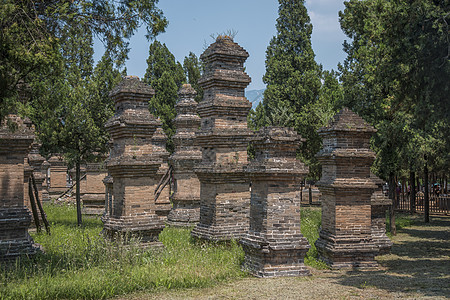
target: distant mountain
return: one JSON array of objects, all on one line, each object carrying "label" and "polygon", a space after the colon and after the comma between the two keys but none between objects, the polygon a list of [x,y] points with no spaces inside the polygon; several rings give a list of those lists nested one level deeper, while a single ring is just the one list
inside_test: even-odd
[{"label": "distant mountain", "polygon": [[258,104],[259,103],[263,100],[263,96],[265,89],[260,89],[262,90],[250,90],[245,92],[245,95],[248,100],[252,103],[252,108],[255,109]]}]

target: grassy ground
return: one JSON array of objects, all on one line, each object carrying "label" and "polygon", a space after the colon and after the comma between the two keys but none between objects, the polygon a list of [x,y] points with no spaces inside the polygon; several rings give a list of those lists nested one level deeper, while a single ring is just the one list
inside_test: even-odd
[{"label": "grassy ground", "polygon": [[140,293],[118,299],[322,299],[450,299],[450,216],[432,217],[431,223],[427,224],[423,223],[421,216],[398,215],[397,219],[399,223],[398,234],[392,238],[394,244],[391,254],[376,257],[380,265],[379,269],[363,271],[341,270],[340,271],[311,269],[312,275],[308,277],[263,279],[247,277],[213,287],[202,289],[188,289],[176,291],[162,291],[152,294]]},{"label": "grassy ground", "polygon": [[114,244],[103,239],[100,235],[102,224],[98,218],[85,218],[83,228],[76,227],[76,215],[74,207],[67,206],[49,206],[45,208],[52,226],[52,235],[40,234],[32,234],[35,241],[44,247],[45,252],[31,259],[24,257],[7,268],[3,265],[0,271],[0,299],[100,299],[138,291],[151,291],[162,288],[166,289],[194,287],[207,287],[221,282],[246,276],[240,268],[244,255],[240,246],[235,242],[225,245],[199,244],[193,243],[190,238],[190,230],[184,229],[166,228],[159,237],[165,246],[164,251],[142,251],[135,242],[125,247],[121,242]]},{"label": "grassy ground", "polygon": [[102,299],[128,294],[131,299],[170,298],[219,298],[228,299],[251,298],[296,298],[300,297],[332,299],[345,297],[386,298],[409,296],[414,297],[443,297],[450,294],[448,287],[449,278],[450,218],[435,218],[429,226],[416,219],[412,220],[408,215],[397,215],[397,223],[402,226],[394,240],[393,254],[378,257],[382,269],[368,272],[340,272],[327,270],[324,264],[316,261],[317,251],[314,246],[320,224],[320,208],[302,208],[302,231],[312,246],[304,261],[310,267],[313,277],[300,278],[254,279],[240,269],[244,254],[241,247],[235,242],[226,245],[194,243],[190,238],[190,231],[186,229],[166,228],[159,237],[165,246],[163,251],[142,251],[135,242],[125,247],[121,242],[114,244],[103,239],[100,234],[102,223],[98,218],[84,218],[83,228],[76,227],[76,214],[73,206],[58,206],[50,205],[45,208],[52,224],[52,236],[33,234],[33,238],[45,248],[45,252],[31,259],[24,257],[8,267],[0,266],[0,299]]}]

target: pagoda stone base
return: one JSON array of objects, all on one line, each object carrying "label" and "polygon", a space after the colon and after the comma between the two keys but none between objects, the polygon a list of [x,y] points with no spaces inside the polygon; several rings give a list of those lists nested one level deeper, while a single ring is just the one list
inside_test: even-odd
[{"label": "pagoda stone base", "polygon": [[298,242],[292,243],[286,243],[282,244],[277,242],[272,246],[252,235],[248,235],[241,240],[245,253],[245,259],[244,268],[250,271],[250,273],[257,277],[271,277],[294,276],[303,276],[310,275],[310,272],[304,264],[304,258],[310,247],[306,239],[307,238],[301,238]]},{"label": "pagoda stone base", "polygon": [[205,225],[198,223],[191,233],[192,237],[216,242],[219,241],[229,241],[233,239],[238,240],[242,238],[245,232],[248,228],[248,223],[239,224],[233,225]]},{"label": "pagoda stone base", "polygon": [[315,244],[319,254],[319,258],[333,269],[354,268],[362,269],[369,268],[377,268],[378,264],[374,258],[378,251],[378,247],[374,244],[372,240],[367,241],[367,240],[355,238],[355,236],[342,236],[344,235],[337,236],[321,231],[319,234],[319,238]]},{"label": "pagoda stone base", "polygon": [[168,216],[166,223],[167,225],[181,227],[188,227],[195,226],[199,222],[200,216],[200,200],[193,200],[189,201],[183,200],[184,201],[179,201],[172,199],[173,203],[173,207]]},{"label": "pagoda stone base", "polygon": [[83,203],[82,213],[86,215],[102,215],[105,209],[105,198],[104,194],[84,194],[82,199]]},{"label": "pagoda stone base", "polygon": [[32,239],[27,230],[31,223],[31,216],[29,211],[25,208],[0,208],[0,261],[4,260],[13,259],[21,255],[35,255],[39,250],[39,245],[35,244]]},{"label": "pagoda stone base", "polygon": [[385,215],[387,210],[386,206],[376,205],[372,205],[372,221],[371,225],[372,233],[372,239],[374,243],[378,248],[378,252],[377,255],[381,255],[390,253],[393,242],[387,237],[385,229],[386,225]]},{"label": "pagoda stone base", "polygon": [[140,247],[162,247],[163,245],[158,239],[159,235],[164,228],[161,218],[155,215],[149,215],[144,214],[137,216],[133,216],[114,218],[116,217],[106,217],[102,219],[104,226],[103,232],[107,238],[113,240],[122,239],[126,242],[128,242],[132,239],[138,239]]}]

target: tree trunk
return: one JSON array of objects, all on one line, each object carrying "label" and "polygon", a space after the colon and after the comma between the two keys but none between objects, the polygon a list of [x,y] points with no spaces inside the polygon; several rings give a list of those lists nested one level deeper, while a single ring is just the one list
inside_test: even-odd
[{"label": "tree trunk", "polygon": [[428,172],[428,168],[427,161],[425,161],[424,172],[424,176],[425,184],[424,182],[425,188],[424,197],[424,222],[429,223],[429,199],[429,189],[428,176],[429,176]]},{"label": "tree trunk", "polygon": [[28,185],[28,191],[32,213],[33,217],[36,227],[38,233],[42,232],[41,231],[41,228],[37,210],[35,200],[33,194],[32,180],[30,175]]},{"label": "tree trunk", "polygon": [[300,203],[302,203],[303,199],[303,180],[301,181],[300,196]]},{"label": "tree trunk", "polygon": [[80,163],[78,160],[76,163],[76,179],[75,177],[76,183],[76,198],[77,216],[77,222],[78,226],[81,226],[82,224],[81,205],[80,188]]},{"label": "tree trunk", "polygon": [[36,184],[33,172],[31,175],[31,177],[32,183],[35,197],[36,203],[39,209],[41,216],[43,222],[47,233],[49,235],[51,235],[50,230],[50,226],[47,219],[45,212],[42,206],[39,197],[39,193]]},{"label": "tree trunk", "polygon": [[389,176],[389,198],[392,199],[392,204],[390,208],[390,231],[392,235],[396,235],[395,213],[395,203],[396,188],[395,179],[392,173]]},{"label": "tree trunk", "polygon": [[416,195],[415,188],[415,173],[414,171],[410,171],[410,212],[412,215],[415,211],[415,199]]},{"label": "tree trunk", "polygon": [[448,192],[447,187],[447,177],[444,173],[444,194],[447,194],[447,190]]},{"label": "tree trunk", "polygon": [[312,205],[312,193],[311,184],[309,184],[309,194],[308,192],[309,200],[309,204]]}]

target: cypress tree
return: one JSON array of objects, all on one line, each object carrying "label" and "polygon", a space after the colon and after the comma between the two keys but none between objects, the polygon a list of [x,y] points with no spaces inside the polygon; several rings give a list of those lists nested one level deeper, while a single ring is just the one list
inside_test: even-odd
[{"label": "cypress tree", "polygon": [[190,52],[188,56],[186,56],[183,62],[183,67],[187,81],[194,88],[197,93],[195,99],[198,103],[202,100],[203,96],[203,90],[198,84],[198,80],[199,80],[201,76],[201,72],[202,68],[201,63],[197,57],[193,52]]},{"label": "cypress tree", "polygon": [[264,93],[263,103],[268,125],[293,126],[307,141],[303,145],[300,155],[310,166],[315,154],[320,148],[320,140],[315,130],[317,126],[317,121],[308,117],[305,113],[319,98],[321,83],[321,66],[315,62],[311,41],[312,25],[303,0],[279,0],[279,16],[276,23],[277,35],[272,38],[266,52],[266,71],[262,81],[268,85]]},{"label": "cypress tree", "polygon": [[176,61],[174,56],[169,50],[165,44],[161,44],[159,41],[155,41],[150,45],[149,52],[149,56],[147,60],[148,67],[144,76],[144,82],[148,83],[155,91],[155,96],[149,101],[149,108],[150,112],[161,119],[164,132],[168,135],[167,150],[173,153],[173,143],[171,139],[175,132],[175,128],[172,120],[176,117],[175,105],[178,98],[177,92],[181,86],[185,81],[185,77],[182,65]]}]

